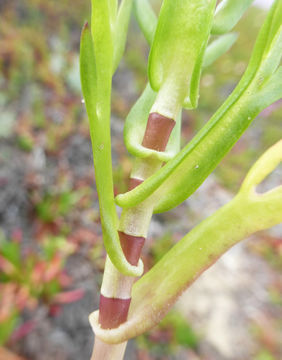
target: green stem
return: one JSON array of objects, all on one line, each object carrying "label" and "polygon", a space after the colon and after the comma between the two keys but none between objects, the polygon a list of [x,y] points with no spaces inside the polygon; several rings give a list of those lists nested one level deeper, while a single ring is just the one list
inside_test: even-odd
[{"label": "green stem", "polygon": [[124,356],[124,353],[126,348],[127,342],[122,343],[117,345],[108,344],[103,342],[97,337],[96,336],[93,352],[91,358],[91,360],[122,360]]},{"label": "green stem", "polygon": [[[146,238],[153,210],[153,204],[144,202],[136,207],[122,211],[119,228],[119,230],[129,235],[137,236]],[[124,275],[118,271],[112,263],[109,257],[107,256],[101,290],[102,294],[110,298],[119,298],[123,299],[130,298],[132,287],[135,281],[134,277]],[[96,337],[92,356],[91,360],[109,359],[122,360],[126,346],[126,342],[121,344],[112,346],[103,342]],[[136,159],[134,167],[131,174],[131,177],[143,180],[150,176],[161,167],[162,163],[159,159]]]},{"label": "green stem", "polygon": [[132,300],[127,322],[116,329],[110,330],[104,330],[97,328],[97,314],[93,313],[90,317],[91,324],[100,338],[109,343],[118,343],[137,336],[150,329],[158,323],[185,289],[192,283],[224,253],[231,247],[254,232],[268,228],[277,224],[281,221],[282,207],[282,188],[278,188],[263,195],[255,194],[249,194],[247,198],[244,192],[238,194],[233,200],[197,226],[178,243],[147,273],[133,286],[132,295]]},{"label": "green stem", "polygon": [[282,185],[262,194],[256,192],[257,185],[267,177],[282,161],[282,139],[265,152],[253,166],[247,175],[238,194],[233,200],[202,222],[191,231],[180,241],[149,271],[133,286],[131,306],[127,321],[115,329],[107,330],[101,329],[98,324],[97,312],[90,314],[90,322],[94,330],[103,341],[114,344],[125,341],[144,332],[149,330],[159,322],[182,292],[221,256],[225,252],[241,240],[258,231],[266,229],[279,224],[282,219]]}]

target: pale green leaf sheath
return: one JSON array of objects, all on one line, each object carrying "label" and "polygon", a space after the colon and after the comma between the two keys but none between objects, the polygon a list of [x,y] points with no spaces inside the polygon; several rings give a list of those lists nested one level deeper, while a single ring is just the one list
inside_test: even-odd
[{"label": "pale green leaf sheath", "polygon": [[[149,69],[150,85],[147,86],[142,95],[133,107],[126,120],[124,134],[125,143],[129,152],[138,158],[142,158],[149,161],[159,160],[160,162],[167,161],[172,158],[180,151],[181,110],[185,97],[194,93],[194,103],[196,107],[197,99],[198,83],[203,55],[209,36],[215,4],[215,1],[197,0],[174,1],[170,0],[165,0],[161,9],[158,24],[156,29],[157,20],[148,2],[139,2],[135,2],[135,11],[137,18],[150,42],[156,32],[150,54]],[[151,146],[146,146],[143,141],[146,136],[149,114],[158,114],[176,122],[168,143],[164,151],[157,151]],[[140,171],[133,171],[134,175],[139,176]],[[140,161],[137,165],[143,167],[144,162]],[[148,21],[152,21],[152,27],[148,26]],[[156,80],[162,73],[162,79]],[[175,43],[175,36],[180,39]],[[145,177],[138,177],[141,181]]]},{"label": "pale green leaf sheath", "polygon": [[118,220],[115,207],[113,189],[111,151],[110,126],[111,84],[112,79],[113,57],[112,29],[116,11],[114,6],[111,7],[111,13],[109,4],[113,5],[113,1],[106,1],[92,0],[92,6],[91,33],[87,24],[83,30],[81,40],[80,70],[83,95],[89,120],[94,162],[96,183],[99,200],[100,211],[104,243],[108,254],[112,262],[118,270],[128,275],[137,276],[142,274],[142,263],[140,262],[138,267],[133,266],[127,262],[120,245],[117,229],[118,225]]},{"label": "pale green leaf sheath", "polygon": [[[144,35],[147,41],[150,46],[152,45],[157,25],[158,20],[156,15],[153,10],[148,0],[135,0],[134,3],[134,12],[140,28]],[[203,63],[203,67],[209,66],[232,47],[237,38],[237,34],[224,34],[218,38],[213,41],[206,49],[204,56]],[[238,17],[236,21],[240,20]]]},{"label": "pale green leaf sheath", "polygon": [[282,186],[261,194],[256,192],[256,186],[272,171],[282,162],[282,140],[266,152],[254,165],[248,174],[237,196],[230,202],[198,225],[181,240],[147,273],[134,285],[132,293],[132,301],[128,321],[115,330],[102,330],[97,323],[98,312],[92,313],[90,317],[91,324],[97,336],[107,343],[118,343],[139,335],[150,329],[160,321],[184,290],[192,283],[224,253],[231,247],[252,233],[272,227],[282,222]]},{"label": "pale green leaf sheath", "polygon": [[[126,120],[124,134],[125,143],[129,152],[138,158],[152,160],[167,161],[172,158],[180,151],[181,109],[185,98],[193,94],[195,108],[198,96],[196,95],[201,67],[203,54],[209,35],[215,3],[202,0],[192,0],[179,1],[165,0],[162,6],[158,23],[155,15],[148,1],[136,1],[134,7],[137,19],[147,39],[151,43],[154,37],[149,60],[149,72],[150,82],[130,112]],[[176,122],[168,142],[165,151],[157,151],[147,146],[143,146],[143,140],[149,115],[153,113],[159,114]],[[176,44],[175,37],[180,38]]]},{"label": "pale green leaf sheath", "polygon": [[149,78],[152,89],[158,93],[152,112],[157,112],[169,118],[175,119],[183,105],[189,108],[196,108],[198,100],[198,90],[203,58],[207,43],[209,38],[216,0],[164,0],[160,12],[159,18],[149,58]]},{"label": "pale green leaf sheath", "polygon": [[171,134],[165,151],[162,152],[147,148],[142,145],[142,140],[143,140],[147,122],[151,109],[156,99],[157,94],[151,88],[149,83],[142,94],[132,108],[125,121],[124,134],[124,140],[128,151],[133,155],[139,158],[146,158],[157,159],[165,162],[174,157],[179,152],[180,148],[181,117],[181,112],[179,112],[176,124]]},{"label": "pale green leaf sheath", "polygon": [[281,77],[281,67],[277,70],[281,57],[281,44],[282,0],[276,0],[272,7],[260,32],[246,72],[233,92],[211,119],[185,148],[184,148],[159,171],[135,189],[125,194],[121,194],[115,200],[121,207],[129,207],[134,206],[146,199],[152,194],[152,201],[156,202],[155,212],[165,211],[178,205],[193,193],[213,170],[223,157],[231,148],[257,115],[267,106],[281,98],[282,94]]}]

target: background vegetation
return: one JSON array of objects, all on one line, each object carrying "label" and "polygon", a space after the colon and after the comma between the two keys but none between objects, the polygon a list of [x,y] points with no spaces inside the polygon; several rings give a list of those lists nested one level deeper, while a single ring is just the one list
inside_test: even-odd
[{"label": "background vegetation", "polygon": [[[83,0],[0,0],[0,188],[0,347],[0,359],[8,359],[7,354],[2,356],[5,347],[29,360],[68,359],[87,359],[90,353],[92,337],[87,318],[89,312],[98,307],[98,295],[105,255],[102,244],[87,119],[81,97],[78,61],[80,32],[83,22],[88,18],[90,2]],[[281,227],[247,241],[240,251],[227,258],[229,270],[234,273],[231,293],[221,279],[224,262],[211,273],[210,279],[215,281],[210,289],[202,282],[202,290],[192,289],[190,299],[184,299],[154,331],[131,342],[128,351],[128,359],[244,359],[269,360],[282,358],[279,346],[279,314],[281,320],[281,278],[279,274],[282,264]],[[153,221],[150,238],[144,254],[144,263],[148,267],[191,227],[228,200],[231,193],[236,192],[242,179],[253,162],[271,145],[282,138],[281,102],[273,105],[262,113],[212,175],[190,200],[174,211],[160,215]],[[183,114],[183,145],[187,142],[208,119],[232,90],[246,67],[254,41],[265,15],[264,11],[253,7],[248,12],[236,29],[240,37],[230,52],[202,73],[200,108]],[[145,85],[148,48],[135,22],[132,18],[126,54],[114,79],[112,124],[115,189],[116,193],[126,190],[131,161],[122,142],[123,120]],[[220,308],[230,334],[238,340],[237,333],[248,333],[245,342],[239,345],[221,336],[225,329],[211,315],[216,308]],[[239,312],[227,312],[220,300],[229,301],[234,295],[243,306]],[[281,169],[277,170],[264,187],[272,186],[281,180]],[[206,307],[202,313],[196,305],[205,304],[208,297],[214,308]],[[200,322],[200,315],[204,314],[210,322]],[[209,326],[217,339],[209,336]],[[157,0],[153,2],[156,8],[160,5]],[[193,303],[191,296],[195,296],[197,304]]]}]

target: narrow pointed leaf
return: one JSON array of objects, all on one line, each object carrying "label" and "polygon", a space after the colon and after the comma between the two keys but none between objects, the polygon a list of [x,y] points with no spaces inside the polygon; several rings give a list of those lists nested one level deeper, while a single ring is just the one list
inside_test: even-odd
[{"label": "narrow pointed leaf", "polygon": [[104,0],[104,2],[108,2],[109,6],[109,18],[112,28],[114,27],[116,21],[118,6],[118,0]]},{"label": "narrow pointed leaf", "polygon": [[224,54],[232,47],[236,40],[237,40],[238,36],[236,33],[230,33],[221,36],[210,44],[208,46],[204,54],[203,67],[208,67]]},{"label": "narrow pointed leaf", "polygon": [[277,168],[282,161],[282,139],[270,148],[258,159],[249,172],[243,182],[241,188],[241,192],[250,193],[255,190],[255,187],[261,183],[265,178]]},{"label": "narrow pointed leaf", "polygon": [[87,110],[92,116],[90,117],[96,117],[97,87],[97,74],[96,67],[94,50],[92,38],[88,23],[86,23],[82,29],[80,47],[80,71],[83,95],[86,95],[87,101]]},{"label": "narrow pointed leaf", "polygon": [[282,67],[280,66],[277,70],[268,80],[259,91],[259,96],[258,98],[260,102],[260,107],[266,108],[274,102],[282,98]]},{"label": "narrow pointed leaf", "polygon": [[[133,190],[125,194],[119,195],[116,201],[121,207],[131,207],[141,202],[151,194],[156,204],[155,212],[165,211],[178,205],[193,193],[213,170],[227,152],[228,152],[257,115],[266,106],[279,99],[281,92],[279,87],[280,71],[272,75],[277,66],[277,47],[280,48],[281,43],[276,41],[279,37],[282,18],[278,21],[282,0],[277,0],[273,5],[259,35],[247,69],[241,80],[233,92],[210,120],[192,140],[175,158],[171,160],[155,174]],[[271,77],[276,81],[271,83],[267,80]],[[276,91],[271,92],[272,88]]]},{"label": "narrow pointed leaf", "polygon": [[157,17],[154,12],[148,0],[135,0],[134,3],[134,13],[140,27],[149,45],[152,45],[155,32],[157,25]]},{"label": "narrow pointed leaf", "polygon": [[252,3],[255,0],[223,0],[217,7],[213,25],[212,29],[212,33],[217,35],[226,33],[230,31],[235,26],[242,16]]},{"label": "narrow pointed leaf", "polygon": [[118,66],[123,55],[125,47],[127,37],[128,25],[129,23],[133,0],[123,0],[120,5],[117,16],[114,28],[113,37],[114,35],[114,47],[113,70],[113,74]]},{"label": "narrow pointed leaf", "polygon": [[96,335],[107,343],[117,343],[126,341],[147,331],[158,324],[185,289],[191,285],[196,279],[230,248],[253,233],[269,228],[278,224],[282,221],[282,185],[263,194],[257,194],[254,189],[258,183],[262,180],[282,161],[281,141],[266,152],[257,162],[250,171],[240,191],[234,199],[198,225],[166,253],[160,261],[140,279],[133,286],[131,305],[128,320],[117,329],[111,330],[103,330],[99,327],[97,319],[98,311],[90,315],[90,322]]},{"label": "narrow pointed leaf", "polygon": [[[121,271],[129,275],[133,275],[140,274],[142,269],[134,267],[128,263],[121,248],[117,231],[118,220],[115,207],[113,189],[111,158],[111,149],[109,119],[109,104],[110,98],[105,98],[101,99],[99,91],[110,96],[110,89],[106,89],[106,83],[101,84],[103,77],[100,69],[97,64],[91,33],[87,23],[82,32],[81,40],[80,61],[81,84],[90,126],[90,133],[91,137],[97,190],[99,198],[100,213],[105,247],[114,265]],[[107,86],[111,86],[110,82]]]},{"label": "narrow pointed leaf", "polygon": [[143,93],[132,108],[126,119],[124,130],[124,138],[125,144],[129,152],[133,155],[140,158],[151,157],[158,159],[162,161],[167,161],[175,156],[180,151],[181,112],[179,115],[169,140],[166,150],[163,152],[156,151],[142,146],[142,142],[144,135],[149,114],[153,104],[154,104],[157,94],[152,89],[148,83]]},{"label": "narrow pointed leaf", "polygon": [[112,68],[113,66],[113,44],[111,24],[111,17],[115,16],[110,11],[111,6],[109,4],[111,1],[90,0],[92,1],[91,31],[94,47],[95,59],[97,75],[97,111],[100,116],[104,118],[105,123],[109,124],[110,116],[110,107],[109,107],[111,95]]},{"label": "narrow pointed leaf", "polygon": [[171,96],[171,102],[179,103],[189,107],[196,108],[198,99],[198,88],[202,62],[205,49],[209,38],[214,9],[216,0],[164,0],[161,9],[153,43],[149,58],[149,77],[151,86],[153,90],[158,91],[162,88],[169,93],[168,100]]}]

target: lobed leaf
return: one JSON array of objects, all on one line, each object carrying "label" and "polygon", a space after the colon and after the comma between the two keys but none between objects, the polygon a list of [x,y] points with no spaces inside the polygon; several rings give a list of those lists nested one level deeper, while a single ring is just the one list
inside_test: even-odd
[{"label": "lobed leaf", "polygon": [[210,120],[192,140],[188,145],[177,154],[175,158],[171,160],[155,174],[133,190],[125,194],[119,195],[116,199],[117,204],[123,207],[131,207],[141,202],[152,194],[152,201],[156,202],[155,212],[161,212],[170,209],[179,204],[194,192],[213,170],[223,157],[232,147],[260,111],[281,97],[282,93],[281,78],[281,69],[274,73],[278,65],[278,61],[281,56],[281,24],[282,18],[280,17],[282,0],[276,0],[273,5],[260,32],[247,69],[241,80],[233,92]]},{"label": "lobed leaf", "polygon": [[226,33],[230,31],[237,23],[254,0],[223,0],[217,7],[216,9],[214,21],[212,28],[212,34],[218,35]]},{"label": "lobed leaf", "polygon": [[104,330],[99,327],[98,321],[98,311],[90,314],[90,322],[94,331],[99,338],[108,343],[119,343],[139,335],[157,325],[185,289],[189,286],[226,251],[240,241],[255,232],[269,228],[278,224],[282,221],[282,185],[263,194],[259,194],[254,191],[255,186],[267,176],[282,160],[282,140],[268,150],[256,163],[249,172],[237,196],[230,202],[202,222],[191,231],[170,250],[165,254],[159,262],[140,279],[133,286],[131,305],[128,320],[118,328],[113,330]]},{"label": "lobed leaf", "polygon": [[149,68],[148,70],[150,82],[152,89],[156,91],[163,89],[168,93],[167,100],[178,104],[193,108],[197,107],[199,80],[204,52],[209,38],[215,4],[216,0],[164,0],[160,12],[159,18],[149,58]]},{"label": "lobed leaf", "polygon": [[169,140],[166,150],[163,152],[156,151],[142,146],[142,142],[144,135],[149,114],[157,95],[151,88],[149,84],[147,84],[146,88],[135,104],[132,108],[126,119],[124,130],[124,140],[128,151],[134,156],[142,158],[150,157],[158,159],[161,161],[167,161],[175,156],[180,151],[181,125],[181,111],[176,122],[176,123]]}]

